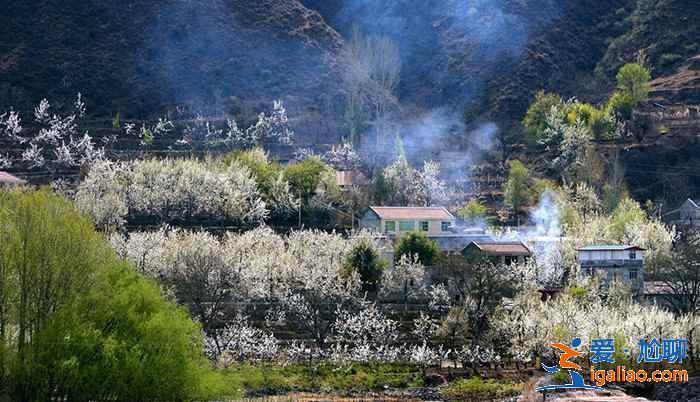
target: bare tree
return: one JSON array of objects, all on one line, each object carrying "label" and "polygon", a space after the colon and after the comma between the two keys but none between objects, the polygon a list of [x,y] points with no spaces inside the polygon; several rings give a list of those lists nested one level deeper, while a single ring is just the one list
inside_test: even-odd
[{"label": "bare tree", "polygon": [[352,35],[344,50],[345,72],[344,81],[348,91],[348,96],[345,117],[349,127],[352,141],[357,146],[361,141],[362,132],[372,125],[377,133],[377,142],[382,141],[388,128],[391,110],[399,103],[394,94],[400,80],[401,60],[398,47],[390,38],[380,35],[365,35],[355,26]]}]

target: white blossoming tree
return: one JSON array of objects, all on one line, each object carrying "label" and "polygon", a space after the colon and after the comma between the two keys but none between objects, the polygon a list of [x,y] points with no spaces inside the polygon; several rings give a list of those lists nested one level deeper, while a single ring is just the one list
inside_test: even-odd
[{"label": "white blossoming tree", "polygon": [[237,164],[233,164],[224,170],[193,160],[156,159],[118,164],[107,162],[95,164],[84,181],[79,185],[76,197],[79,208],[90,216],[102,227],[123,223],[125,216],[155,218],[161,222],[188,219],[221,219],[245,223],[257,223],[266,218],[269,212],[260,196],[256,183],[248,169]]},{"label": "white blossoming tree", "polygon": [[216,127],[215,123],[208,120],[199,113],[191,123],[185,126],[182,137],[178,141],[178,145],[199,150],[205,150],[219,148],[237,148],[250,149],[256,147],[261,147],[265,141],[276,141],[282,144],[289,145],[294,142],[294,134],[286,110],[282,101],[277,100],[273,102],[273,110],[268,113],[259,113],[256,123],[246,128],[241,128],[234,119],[228,119],[224,128]]},{"label": "white blossoming tree", "polygon": [[[0,135],[16,149],[20,149],[19,161],[30,169],[68,167],[74,167],[92,163],[97,160],[103,159],[105,155],[105,148],[97,145],[87,131],[82,132],[79,125],[85,114],[85,103],[79,93],[71,107],[63,113],[53,110],[52,106],[47,99],[43,99],[34,109],[34,121],[31,129],[25,129],[22,124],[22,119],[19,113],[13,110],[0,114]],[[0,157],[0,168],[9,168],[17,158],[7,153],[2,153]]]}]

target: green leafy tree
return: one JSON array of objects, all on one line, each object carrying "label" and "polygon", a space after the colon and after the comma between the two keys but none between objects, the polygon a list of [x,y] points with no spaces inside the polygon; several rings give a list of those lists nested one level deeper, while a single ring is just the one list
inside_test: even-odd
[{"label": "green leafy tree", "polygon": [[473,198],[462,207],[457,210],[457,214],[461,217],[468,222],[476,222],[481,220],[485,220],[488,209],[486,205],[481,201],[477,198]]},{"label": "green leafy tree", "polygon": [[614,116],[620,119],[627,121],[631,119],[632,115],[632,111],[635,105],[634,99],[630,95],[626,93],[620,92],[615,92],[611,97],[608,102],[606,106],[606,113]]},{"label": "green leafy tree", "polygon": [[539,91],[530,105],[523,120],[523,124],[530,139],[535,143],[542,136],[547,126],[547,114],[551,111],[553,107],[561,107],[564,103],[562,99],[558,94],[552,93],[547,93],[543,91]]},{"label": "green leafy tree", "polygon": [[68,400],[73,401],[188,400],[204,396],[204,387],[217,388],[214,382],[205,386],[202,381],[213,378],[203,355],[199,325],[193,322],[183,309],[164,299],[158,286],[135,273],[131,267],[118,259],[109,245],[95,230],[89,220],[79,214],[71,203],[61,197],[44,190],[33,192],[0,192],[0,337],[0,399],[26,401]]},{"label": "green leafy tree", "polygon": [[269,193],[271,190],[275,181],[282,170],[281,166],[275,161],[270,161],[267,154],[263,149],[258,147],[248,150],[239,150],[231,152],[223,157],[223,164],[228,167],[235,162],[248,168],[254,176],[259,188],[265,193]]},{"label": "green leafy tree", "polygon": [[610,225],[609,229],[611,237],[620,241],[623,239],[627,226],[633,223],[643,223],[647,221],[647,216],[645,211],[641,207],[639,203],[632,199],[625,197],[619,203],[612,213]]},{"label": "green leafy tree", "polygon": [[344,266],[344,274],[349,277],[354,271],[359,274],[362,285],[363,291],[368,292],[375,292],[378,290],[386,263],[380,257],[378,253],[372,245],[366,242],[362,242],[355,246],[346,259]]},{"label": "green leafy tree", "polygon": [[617,87],[620,92],[629,96],[632,100],[634,106],[647,99],[650,87],[649,84],[651,77],[650,71],[645,67],[636,63],[629,63],[621,67],[617,74]]},{"label": "green leafy tree", "polygon": [[529,172],[526,166],[518,160],[512,160],[508,162],[509,166],[509,171],[508,178],[503,188],[504,194],[504,198],[506,205],[517,215],[519,215],[523,208],[529,204],[530,198],[530,186],[529,184],[531,180]]},{"label": "green leafy tree", "polygon": [[284,177],[289,183],[293,193],[306,202],[314,195],[322,179],[324,173],[331,169],[317,157],[312,157],[290,165],[284,170]]},{"label": "green leafy tree", "polygon": [[432,266],[438,261],[440,254],[440,250],[436,242],[430,239],[423,233],[414,231],[406,234],[399,240],[395,248],[395,261],[399,261],[403,255],[410,257],[417,254],[420,263],[425,266]]}]

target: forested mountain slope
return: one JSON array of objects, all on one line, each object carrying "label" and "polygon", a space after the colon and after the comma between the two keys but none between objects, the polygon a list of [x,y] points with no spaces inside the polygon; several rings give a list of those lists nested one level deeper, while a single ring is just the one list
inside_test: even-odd
[{"label": "forested mountain slope", "polygon": [[38,0],[31,2],[9,2],[0,17],[0,106],[29,110],[43,97],[61,101],[82,91],[94,116],[110,118],[119,112],[123,118],[141,119],[176,110],[231,115],[248,120],[278,97],[285,100],[301,136],[309,136],[307,143],[333,142],[348,134],[345,111],[347,91],[344,84],[342,50],[354,26],[369,34],[385,35],[396,42],[401,54],[401,73],[396,95],[402,106],[415,115],[442,107],[451,110],[467,123],[495,121],[503,144],[521,143],[520,121],[536,90],[545,89],[597,103],[611,92],[614,73],[621,64],[643,58],[648,62],[655,77],[674,73],[688,58],[698,53],[700,9],[692,0],[531,0],[419,0],[370,1],[366,0],[212,0],[132,0],[123,2]]}]

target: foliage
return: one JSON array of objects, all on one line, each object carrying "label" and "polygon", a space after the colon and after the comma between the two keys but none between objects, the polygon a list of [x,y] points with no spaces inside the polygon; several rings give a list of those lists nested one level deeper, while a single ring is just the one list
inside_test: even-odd
[{"label": "foliage", "polygon": [[483,380],[479,377],[474,377],[467,379],[460,379],[452,382],[440,390],[440,395],[449,400],[454,400],[475,402],[503,400],[517,396],[521,393],[522,387],[516,384],[504,383],[497,382],[493,380]]},{"label": "foliage", "polygon": [[2,392],[14,400],[46,400],[59,399],[80,401],[97,400],[188,400],[203,394],[205,382],[211,380],[202,350],[200,330],[184,311],[164,299],[156,285],[142,278],[117,258],[86,218],[80,216],[69,202],[46,191],[25,193],[17,192],[0,193],[0,237],[0,337],[2,344],[0,368],[4,380]]},{"label": "foliage", "polygon": [[545,361],[555,361],[558,356],[545,345],[554,342],[570,342],[573,335],[580,337],[583,345],[589,345],[592,338],[616,336],[616,344],[629,348],[631,355],[636,356],[638,341],[642,339],[667,339],[688,338],[690,343],[698,341],[692,336],[699,318],[687,315],[677,317],[672,313],[653,305],[641,305],[629,298],[616,298],[614,302],[604,300],[595,284],[581,284],[588,289],[584,292],[580,290],[562,292],[558,297],[543,303],[539,299],[539,293],[533,288],[516,296],[509,307],[501,310],[495,322],[500,336],[512,340],[508,349],[510,355],[528,362],[535,356],[542,356]]},{"label": "foliage", "polygon": [[616,207],[612,213],[610,225],[608,230],[612,238],[621,239],[625,236],[626,230],[630,225],[645,222],[647,218],[646,214],[639,204],[639,203],[630,198],[623,198]]},{"label": "foliage", "polygon": [[676,237],[675,229],[668,227],[657,219],[648,217],[636,201],[626,198],[622,200],[611,215],[605,215],[580,200],[576,200],[576,195],[571,194],[558,198],[558,208],[567,214],[562,218],[563,228],[566,236],[572,240],[559,246],[562,257],[562,264],[567,267],[574,267],[578,265],[576,248],[592,244],[629,244],[639,246],[647,249],[644,253],[647,270],[651,272],[670,255],[671,247]]},{"label": "foliage", "polygon": [[627,93],[618,91],[613,94],[608,101],[606,106],[606,110],[609,114],[613,115],[618,118],[626,121],[631,120],[632,116],[632,112],[635,105],[634,99]]},{"label": "foliage", "polygon": [[630,98],[635,106],[648,98],[649,88],[649,83],[651,79],[650,71],[645,67],[637,63],[630,63],[622,66],[617,73],[617,87],[619,91]]},{"label": "foliage", "polygon": [[530,174],[526,166],[518,160],[512,160],[508,162],[509,168],[508,178],[504,186],[504,199],[506,204],[516,215],[520,213],[524,207],[529,204],[530,189],[529,188]]},{"label": "foliage", "polygon": [[270,183],[275,180],[278,174],[282,169],[280,165],[275,161],[270,161],[268,153],[261,148],[257,147],[249,150],[236,150],[226,154],[222,158],[222,162],[225,166],[229,167],[234,164],[246,167],[255,176],[256,182],[261,190],[265,191],[269,191]]},{"label": "foliage", "polygon": [[35,391],[42,390],[46,396],[50,394],[49,384],[61,384],[57,394],[67,393],[69,400],[186,400],[210,391],[201,387],[211,378],[207,361],[202,352],[202,341],[199,326],[191,320],[185,311],[164,300],[157,286],[139,277],[128,267],[111,267],[103,282],[89,293],[58,312],[45,330],[38,334],[32,349],[33,359],[31,373],[32,377],[43,382]]},{"label": "foliage", "polygon": [[323,160],[332,167],[337,170],[345,171],[359,168],[361,161],[361,159],[350,142],[343,141],[341,144],[333,145],[331,149],[322,156]]},{"label": "foliage", "polygon": [[355,271],[349,275],[344,270],[344,263],[357,244],[374,244],[372,239],[363,232],[347,240],[340,235],[314,231],[293,232],[287,236],[276,235],[270,228],[260,228],[239,234],[229,233],[222,240],[206,233],[175,232],[160,231],[155,234],[133,232],[127,239],[114,235],[112,241],[119,254],[133,261],[142,272],[161,281],[170,288],[180,302],[189,306],[191,310],[202,322],[209,335],[218,336],[215,329],[221,326],[222,321],[233,313],[228,307],[231,302],[257,300],[275,301],[277,307],[269,312],[271,321],[279,322],[310,336],[320,345],[325,342],[336,316],[340,313],[339,307],[357,304],[360,296],[360,276]]},{"label": "foliage", "polygon": [[121,227],[125,224],[129,211],[128,199],[123,187],[118,184],[123,182],[122,170],[111,162],[105,161],[93,165],[90,173],[81,183],[75,197],[75,204],[81,212],[92,218],[96,226],[107,231],[111,231]]},{"label": "foliage", "polygon": [[387,36],[379,35],[364,35],[356,25],[352,31],[352,35],[342,50],[341,59],[344,65],[343,72],[343,83],[347,90],[348,95],[345,111],[345,120],[350,132],[350,139],[355,147],[359,147],[368,128],[372,128],[376,131],[378,138],[382,138],[387,130],[387,121],[393,108],[399,103],[394,92],[399,82],[401,66],[401,59],[398,45]]},{"label": "foliage", "polygon": [[567,122],[569,126],[574,126],[579,122],[589,130],[592,137],[598,139],[609,139],[613,138],[616,127],[616,123],[609,113],[607,109],[600,109],[590,104],[581,102],[574,102],[569,109],[567,115]]},{"label": "foliage", "polygon": [[331,359],[338,361],[355,361],[359,362],[384,361],[396,361],[400,353],[398,349],[392,347],[399,337],[397,321],[387,318],[375,304],[369,304],[355,313],[344,311],[339,314],[334,324],[334,334],[333,338],[335,345],[331,353]]},{"label": "foliage", "polygon": [[537,142],[542,134],[548,126],[547,114],[551,111],[553,107],[558,107],[563,105],[563,100],[559,95],[552,93],[547,93],[543,91],[538,91],[532,103],[531,103],[523,120],[523,125],[525,128],[529,137],[533,142]]},{"label": "foliage", "polygon": [[467,222],[474,223],[485,220],[485,216],[488,210],[488,208],[482,201],[477,198],[473,198],[463,206],[457,210],[457,214],[461,217]]},{"label": "foliage", "polygon": [[235,362],[249,362],[272,361],[278,356],[279,346],[277,339],[272,334],[251,326],[246,317],[239,314],[222,328],[210,330],[206,341],[205,350],[210,359],[216,362],[219,366],[228,367]]},{"label": "foliage", "polygon": [[700,310],[700,252],[698,247],[699,239],[698,233],[692,232],[684,235],[676,245],[670,259],[666,260],[659,273],[659,277],[668,292],[665,298],[668,303],[677,314],[691,314],[696,315]]},{"label": "foliage", "polygon": [[316,157],[312,157],[296,163],[290,164],[284,171],[284,177],[290,184],[293,189],[297,192],[297,196],[306,202],[314,195],[321,181],[323,173],[327,172],[330,168],[322,161]]},{"label": "foliage", "polygon": [[405,234],[404,236],[399,239],[395,247],[395,261],[399,261],[404,256],[411,258],[411,256],[416,255],[420,263],[425,266],[431,266],[436,263],[440,255],[440,251],[436,242],[428,238],[426,234],[418,231],[414,231]]},{"label": "foliage", "polygon": [[362,284],[363,291],[368,292],[376,292],[381,284],[382,274],[386,264],[380,257],[375,247],[368,243],[360,243],[355,246],[347,257],[344,266],[344,274],[348,277],[352,276],[353,271],[358,273]]},{"label": "foliage", "polygon": [[222,159],[224,165],[229,167],[235,164],[245,167],[251,172],[265,202],[270,209],[273,217],[288,217],[299,208],[299,202],[294,195],[294,191],[284,177],[284,173],[282,167],[275,161],[270,161],[267,153],[260,148],[256,148],[249,150],[238,150],[225,155]]},{"label": "foliage", "polygon": [[115,129],[121,129],[121,116],[120,112],[117,112],[114,117],[112,121],[112,128]]},{"label": "foliage", "polygon": [[[477,255],[471,255],[465,256],[455,255],[446,257],[442,263],[440,272],[435,274],[433,281],[447,285],[457,297],[458,304],[451,309],[450,313],[443,323],[442,333],[449,338],[471,339],[476,345],[481,345],[491,324],[490,317],[495,310],[501,303],[504,298],[513,297],[521,280],[516,277],[516,270],[492,262]],[[450,347],[454,349],[455,345],[451,343]]]}]

